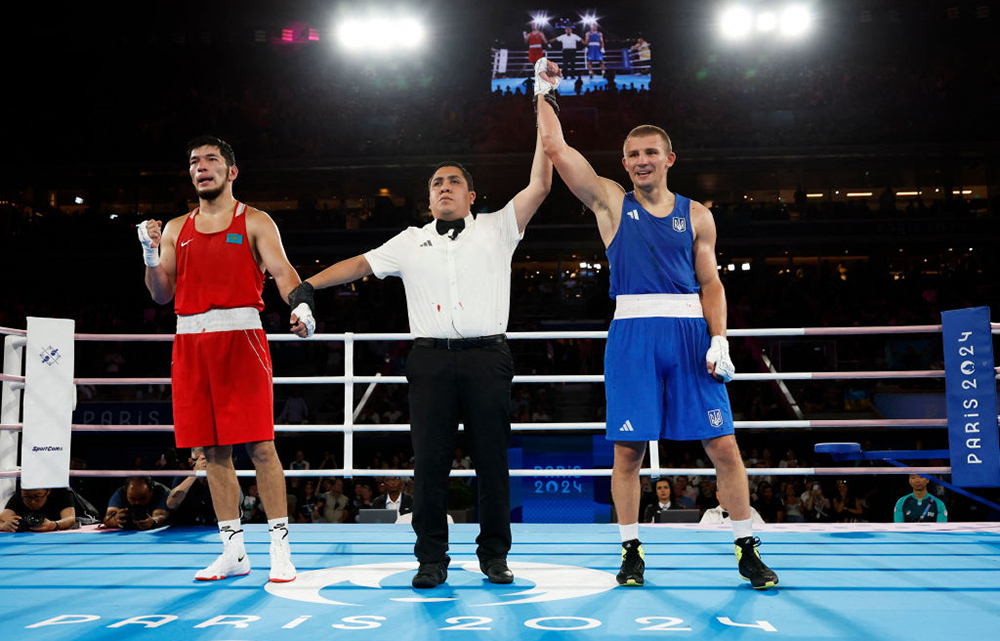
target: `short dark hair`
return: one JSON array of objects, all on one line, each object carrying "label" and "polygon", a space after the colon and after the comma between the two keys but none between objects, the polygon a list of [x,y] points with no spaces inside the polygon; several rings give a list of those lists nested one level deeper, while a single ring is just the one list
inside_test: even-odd
[{"label": "short dark hair", "polygon": [[636,127],[628,134],[623,144],[623,151],[630,139],[641,136],[656,135],[660,137],[665,143],[667,154],[673,153],[672,142],[666,131],[661,128],[654,125],[646,124]]},{"label": "short dark hair", "polygon": [[223,140],[217,137],[209,135],[203,135],[195,138],[187,143],[187,158],[190,159],[191,152],[195,149],[204,146],[212,146],[217,147],[229,167],[234,166],[236,164],[234,151],[230,144]]},{"label": "short dark hair", "polygon": [[431,179],[429,179],[429,184],[438,170],[444,167],[455,167],[460,170],[467,183],[468,189],[470,191],[474,191],[473,179],[471,174],[464,166],[457,162],[450,161],[446,161],[438,164],[432,171]]}]

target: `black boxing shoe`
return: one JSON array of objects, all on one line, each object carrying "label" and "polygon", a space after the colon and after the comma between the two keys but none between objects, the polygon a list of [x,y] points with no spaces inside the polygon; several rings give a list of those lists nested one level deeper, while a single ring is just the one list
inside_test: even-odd
[{"label": "black boxing shoe", "polygon": [[645,566],[644,557],[644,553],[641,542],[637,539],[633,539],[622,543],[622,552],[621,550],[622,561],[620,570],[616,577],[619,585],[628,586],[640,586],[644,585],[644,572]]},{"label": "black boxing shoe", "polygon": [[411,583],[414,588],[423,589],[427,589],[435,587],[443,583],[447,580],[447,570],[451,558],[447,558],[442,561],[430,563],[420,563],[418,570]]},{"label": "black boxing shoe", "polygon": [[756,537],[743,537],[735,541],[735,553],[738,560],[738,569],[741,577],[749,581],[754,589],[763,590],[774,587],[778,584],[778,578],[775,572],[765,565],[761,559],[757,548],[760,544],[760,539]]},{"label": "black boxing shoe", "polygon": [[498,558],[480,562],[481,571],[486,575],[491,583],[498,584],[509,584],[513,582],[514,576],[512,572],[509,568],[505,559],[501,558]]}]

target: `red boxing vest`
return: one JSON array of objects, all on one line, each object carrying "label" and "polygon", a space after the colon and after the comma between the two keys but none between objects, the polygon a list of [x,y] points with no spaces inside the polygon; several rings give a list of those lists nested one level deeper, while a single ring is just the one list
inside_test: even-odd
[{"label": "red boxing vest", "polygon": [[264,275],[253,256],[246,230],[245,204],[237,202],[231,223],[227,229],[212,233],[203,233],[196,230],[194,221],[200,210],[196,209],[187,217],[176,243],[176,274],[175,314],[190,315],[203,313],[213,309],[252,307],[262,311],[264,307],[262,296]]}]

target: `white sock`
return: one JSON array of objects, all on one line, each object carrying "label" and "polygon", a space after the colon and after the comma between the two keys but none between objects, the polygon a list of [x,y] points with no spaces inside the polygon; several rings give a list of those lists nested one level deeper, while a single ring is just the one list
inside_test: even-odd
[{"label": "white sock", "polygon": [[627,525],[619,524],[619,529],[622,543],[639,538],[638,529],[638,522]]},{"label": "white sock", "polygon": [[224,545],[224,549],[228,551],[232,550],[239,556],[245,555],[244,538],[244,534],[239,518],[230,520],[220,521],[218,524],[220,535]]},{"label": "white sock", "polygon": [[744,520],[731,520],[734,536],[734,540],[746,537],[753,537],[752,518],[749,518]]},{"label": "white sock", "polygon": [[269,530],[272,542],[280,541],[288,538],[288,519],[287,517],[268,519]]}]

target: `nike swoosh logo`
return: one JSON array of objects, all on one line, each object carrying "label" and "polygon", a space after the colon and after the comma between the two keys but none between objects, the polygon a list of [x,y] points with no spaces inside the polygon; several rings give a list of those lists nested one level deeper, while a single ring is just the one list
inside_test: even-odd
[{"label": "nike swoosh logo", "polygon": [[245,555],[241,556],[240,556],[237,561],[238,563],[243,561],[246,557]]},{"label": "nike swoosh logo", "polygon": [[193,239],[188,239],[190,240],[185,241],[180,244],[181,247],[183,247],[190,243],[191,242],[193,242]]}]

